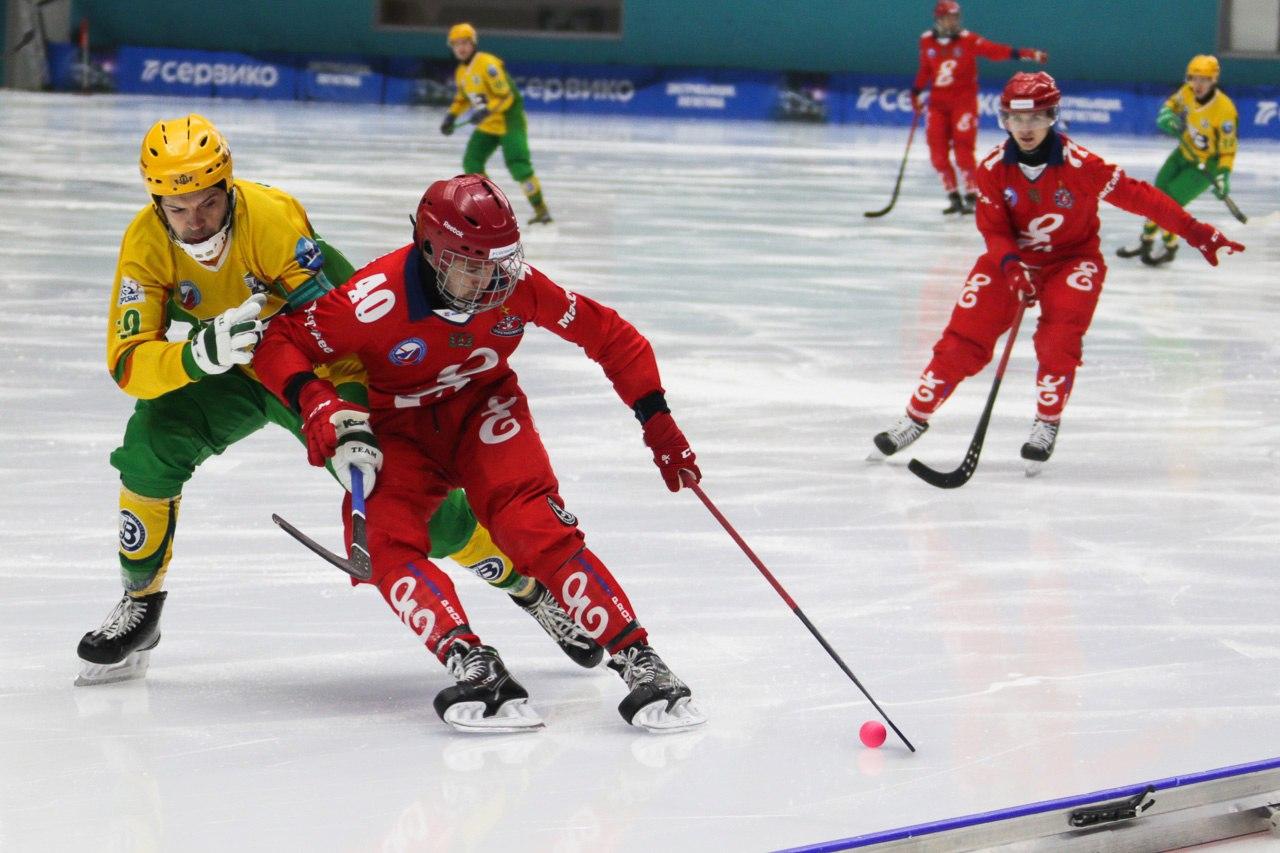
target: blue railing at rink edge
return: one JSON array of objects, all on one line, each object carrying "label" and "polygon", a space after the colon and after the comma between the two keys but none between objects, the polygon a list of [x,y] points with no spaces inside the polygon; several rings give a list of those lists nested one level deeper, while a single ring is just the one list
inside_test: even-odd
[{"label": "blue railing at rink edge", "polygon": [[[512,63],[508,68],[520,88],[528,111],[672,117],[794,121],[839,124],[908,125],[910,121],[910,78],[849,74],[822,74],[634,66],[575,65],[552,63]],[[448,60],[247,54],[134,47],[92,51],[86,64],[74,45],[54,44],[48,50],[52,86],[59,91],[89,90],[141,94],[446,106],[453,96],[453,64]],[[1164,86],[1061,82],[1063,123],[1072,130],[1098,133],[1155,134],[1159,106],[1181,81]],[[1235,88],[1224,86],[1239,109],[1240,136],[1280,139],[1280,86]],[[999,80],[993,79],[980,91],[980,126],[994,129]]]},{"label": "blue railing at rink edge", "polygon": [[[1280,757],[1270,759],[1177,776],[1074,796],[1022,805],[976,814],[941,820],[782,850],[776,853],[833,853],[870,847],[879,844],[910,839],[922,840],[960,829],[1099,804],[1133,797],[1153,788],[1152,796],[1157,797],[1163,791],[1280,769]],[[1063,823],[1061,831],[1066,832],[1072,829]]]}]

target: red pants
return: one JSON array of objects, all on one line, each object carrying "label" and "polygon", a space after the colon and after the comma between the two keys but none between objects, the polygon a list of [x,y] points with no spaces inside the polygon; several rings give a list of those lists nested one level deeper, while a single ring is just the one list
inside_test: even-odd
[{"label": "red pants", "polygon": [[[1093,316],[1107,270],[1100,254],[1073,257],[1032,270],[1038,286],[1040,313],[1034,337],[1037,360],[1037,418],[1058,422],[1071,392],[1077,367],[1082,363],[1082,341]],[[983,254],[971,270],[947,326],[933,350],[934,354],[906,408],[915,418],[926,421],[964,379],[981,371],[992,359],[995,343],[1011,325],[1019,302],[998,268],[998,259]]]},{"label": "red pants", "polygon": [[374,571],[372,580],[393,610],[442,660],[452,640],[477,641],[449,577],[428,559],[430,544],[426,522],[451,488],[463,487],[476,516],[519,569],[543,583],[583,629],[611,653],[646,637],[626,594],[601,561],[586,547],[575,517],[564,509],[557,481],[516,377],[511,374],[498,382],[426,407],[374,410],[371,424],[385,457],[375,488],[366,503],[368,540]]},{"label": "red pants", "polygon": [[927,114],[926,134],[932,165],[941,177],[945,191],[949,193],[957,189],[957,178],[951,162],[951,154],[954,149],[954,159],[964,183],[966,193],[976,192],[975,173],[976,168],[975,155],[978,124],[978,102],[976,96],[972,100],[964,99],[955,103],[930,103]]}]

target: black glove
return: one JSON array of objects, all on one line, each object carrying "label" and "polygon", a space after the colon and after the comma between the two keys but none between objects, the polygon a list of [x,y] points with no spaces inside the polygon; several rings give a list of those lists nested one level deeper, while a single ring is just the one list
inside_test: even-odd
[{"label": "black glove", "polygon": [[488,118],[491,112],[488,108],[479,108],[474,111],[468,120],[468,123],[478,125]]},{"label": "black glove", "polygon": [[451,135],[455,128],[456,118],[452,113],[448,113],[444,119],[440,127],[440,132],[446,136]]}]

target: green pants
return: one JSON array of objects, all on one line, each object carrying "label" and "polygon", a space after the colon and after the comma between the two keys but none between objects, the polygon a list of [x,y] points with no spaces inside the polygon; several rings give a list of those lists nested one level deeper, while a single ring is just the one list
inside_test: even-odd
[{"label": "green pants", "polygon": [[[119,471],[124,488],[144,497],[166,499],[178,496],[198,465],[271,422],[285,428],[305,445],[299,418],[256,380],[237,368],[222,374],[215,374],[151,400],[139,400],[126,428],[123,444],[111,454],[110,463]],[[432,557],[446,556],[464,547],[477,524],[461,490],[453,490],[430,522]]]},{"label": "green pants", "polygon": [[522,183],[530,179],[534,173],[528,146],[526,117],[522,107],[516,104],[506,114],[506,132],[501,136],[477,130],[473,132],[467,144],[463,158],[463,171],[468,174],[484,174],[487,161],[497,148],[501,146],[506,167],[515,180]]},{"label": "green pants", "polygon": [[[1202,170],[1198,163],[1187,160],[1177,148],[1168,157],[1159,171],[1155,180],[1155,186],[1184,207],[1200,195],[1213,184],[1211,176],[1217,172],[1217,157],[1211,157]],[[1152,239],[1159,226],[1152,220],[1146,220],[1143,229],[1143,239]],[[1162,234],[1164,242],[1171,245],[1177,241],[1177,236],[1167,231]]]}]

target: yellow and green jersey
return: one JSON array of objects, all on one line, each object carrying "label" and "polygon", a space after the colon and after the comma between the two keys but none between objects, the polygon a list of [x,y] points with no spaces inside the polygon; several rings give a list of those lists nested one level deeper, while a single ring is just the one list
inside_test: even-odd
[{"label": "yellow and green jersey", "polygon": [[[175,244],[160,213],[153,205],[141,210],[123,237],[109,309],[107,333],[107,367],[120,387],[135,398],[150,399],[185,386],[203,375],[186,354],[188,342],[166,340],[172,321],[185,321],[198,328],[257,292],[268,294],[264,318],[273,316],[287,306],[305,305],[333,287],[322,271],[325,260],[302,205],[285,192],[261,184],[235,180],[232,223],[226,248],[216,267],[200,263]],[[322,371],[336,384],[355,381],[364,384],[364,371],[357,359],[345,359]]]},{"label": "yellow and green jersey", "polygon": [[1204,105],[1198,103],[1190,84],[1185,84],[1164,103],[1157,123],[1164,129],[1182,130],[1178,137],[1181,154],[1189,161],[1203,165],[1216,156],[1218,171],[1228,171],[1232,169],[1237,148],[1238,115],[1235,105],[1227,95],[1218,89]]},{"label": "yellow and green jersey", "polygon": [[522,105],[521,96],[506,71],[503,62],[492,54],[477,51],[468,63],[459,64],[455,72],[456,96],[448,111],[456,117],[470,109],[488,109],[491,114],[476,127],[480,131],[501,136],[507,132],[506,113],[515,106]]}]

